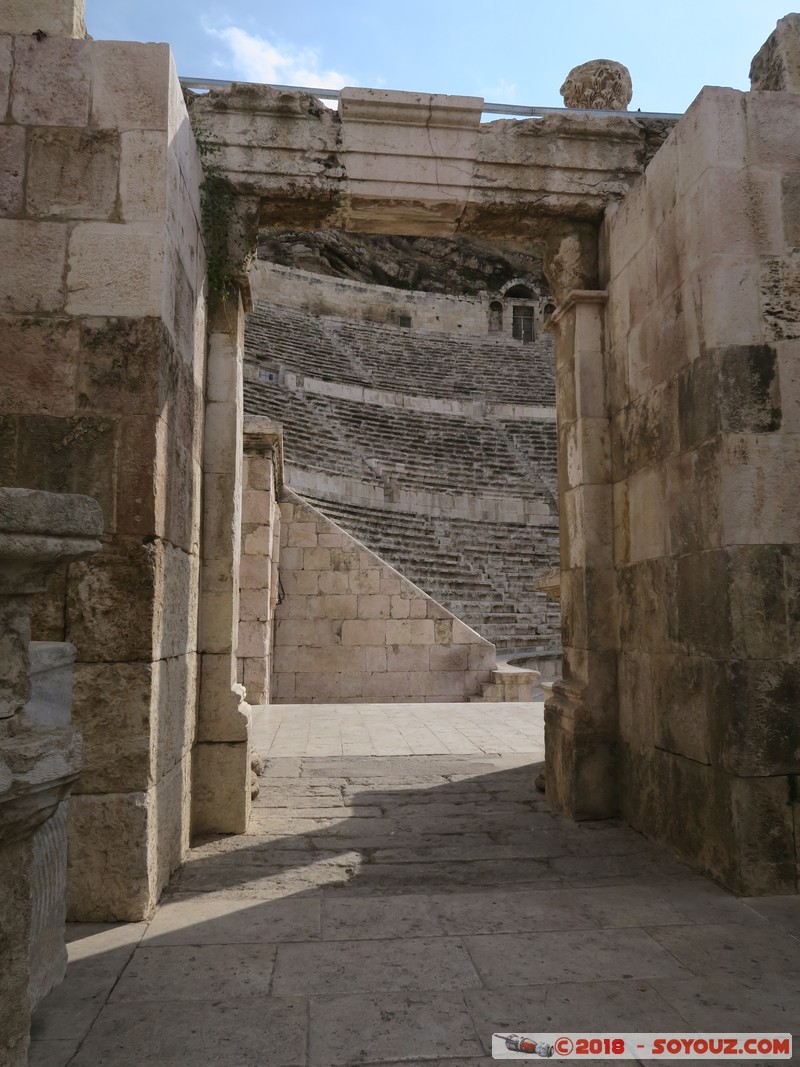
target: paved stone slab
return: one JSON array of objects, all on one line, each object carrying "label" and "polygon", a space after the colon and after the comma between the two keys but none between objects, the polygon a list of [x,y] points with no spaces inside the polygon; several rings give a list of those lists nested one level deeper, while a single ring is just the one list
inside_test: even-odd
[{"label": "paved stone slab", "polygon": [[555,858],[551,861],[553,870],[565,879],[577,886],[599,884],[610,881],[623,881],[644,876],[659,878],[685,879],[693,873],[689,867],[660,853],[652,846],[643,843],[642,851],[634,854],[588,856],[573,855]]},{"label": "paved stone slab", "polygon": [[381,899],[346,899],[326,898],[322,905],[322,938],[327,941],[335,940],[420,937],[445,934],[445,930],[433,910],[429,898],[409,896],[388,896]]},{"label": "paved stone slab", "polygon": [[70,977],[70,981],[62,983],[45,999],[33,1015],[30,1035],[35,1039],[79,1040],[89,1029],[106,1002],[117,980],[116,975],[100,974],[93,977]]},{"label": "paved stone slab", "polygon": [[272,757],[265,760],[265,765],[262,776],[268,778],[299,778],[301,771],[301,757]]},{"label": "paved stone slab", "polygon": [[[650,983],[664,999],[686,1019],[690,1028],[698,1030],[708,1029],[733,1032],[746,1031],[759,1032],[773,1029],[797,1034],[800,1030],[800,1011],[798,993],[800,989],[800,971],[784,972],[741,975],[714,975],[692,976],[681,979],[654,978]],[[800,1047],[794,1050],[796,1056]]]},{"label": "paved stone slab", "polygon": [[301,998],[272,998],[240,1002],[217,997],[210,1001],[118,1003],[107,1006],[69,1067],[199,1067],[202,1063],[219,1067],[240,1067],[244,1064],[256,1063],[261,1067],[294,1067],[305,1063],[307,1003]]},{"label": "paved stone slab", "polygon": [[[177,1067],[362,1063],[381,1067],[444,1064],[455,1067],[488,1063],[491,1033],[502,1025],[512,1029],[671,1029],[792,1029],[800,983],[799,941],[791,936],[795,913],[781,901],[767,902],[760,920],[755,901],[738,901],[617,823],[572,824],[553,813],[534,788],[531,754],[498,755],[280,759],[267,768],[262,798],[247,835],[204,837],[174,880],[151,924],[73,927],[68,982],[42,1006],[31,1064],[66,1067],[79,1031],[89,1031],[74,1061],[75,1067]],[[743,973],[691,974],[700,960],[707,969],[730,967],[732,956]],[[313,1041],[306,1051],[308,1018]]]},{"label": "paved stone slab", "polygon": [[422,995],[416,992],[378,996],[350,995],[311,999],[310,1062],[314,1067],[332,1067],[339,1064],[383,1063],[400,1058],[407,1065],[409,1057],[423,1057],[426,1063],[451,1063],[447,1057],[478,1055],[482,1052],[461,994],[436,992]]},{"label": "paved stone slab", "polygon": [[697,876],[682,885],[672,882],[663,887],[633,884],[566,891],[561,898],[572,902],[603,927],[622,927],[684,925],[688,922],[704,923],[721,921],[745,923],[754,921],[752,913],[742,902],[724,890]]},{"label": "paved stone slab", "polygon": [[[491,1052],[491,1033],[496,1032],[527,1032],[563,1030],[576,1032],[655,1032],[661,1030],[680,1032],[687,1025],[679,1012],[669,1006],[649,983],[642,980],[632,980],[531,985],[526,988],[500,991],[474,990],[466,992],[465,998],[478,1033],[487,1052]],[[535,980],[549,971],[549,960],[541,958],[530,960],[531,977]]]},{"label": "paved stone slab", "polygon": [[142,1000],[181,1000],[242,999],[265,996],[269,993],[275,947],[268,945],[212,945],[149,947],[139,948],[111,994],[110,1002]]},{"label": "paved stone slab", "polygon": [[174,887],[181,893],[213,892],[223,890],[243,896],[260,896],[272,898],[305,891],[310,888],[348,883],[363,864],[358,853],[347,853],[337,857],[332,861],[321,860],[299,868],[271,865],[254,865],[241,862],[221,862],[226,857],[219,857],[214,861],[182,871]]},{"label": "paved stone slab", "polygon": [[781,927],[794,937],[800,939],[800,896],[789,897],[783,896],[773,896],[758,898],[742,898],[741,903],[746,905],[756,913]]},{"label": "paved stone slab", "polygon": [[493,861],[483,860],[456,862],[429,862],[422,864],[365,864],[361,867],[358,880],[351,883],[350,888],[353,892],[385,891],[400,888],[404,891],[420,892],[433,887],[467,887],[526,884],[539,888],[564,885],[562,881],[547,867],[547,860],[512,860],[499,864]]},{"label": "paved stone slab", "polygon": [[317,939],[320,934],[320,899],[278,900],[258,904],[245,900],[206,900],[202,898],[192,897],[188,899],[174,898],[164,903],[158,910],[142,942],[146,946],[159,947],[167,945],[220,945],[269,943]]},{"label": "paved stone slab", "polygon": [[104,975],[115,977],[121,973],[147,929],[147,923],[88,924],[68,923],[66,930],[70,977],[74,979]]},{"label": "paved stone slab", "polygon": [[361,941],[340,941],[335,943],[279,945],[272,988],[276,994],[303,994],[314,995],[337,992],[343,990],[367,993],[385,990],[447,990],[468,988],[482,984],[463,943],[459,938],[430,937],[405,940]]},{"label": "paved stone slab", "polygon": [[759,973],[800,971],[800,940],[787,936],[784,931],[764,921],[757,920],[744,926],[740,924],[697,925],[677,927],[649,927],[649,933],[674,956],[697,974],[718,974],[723,973],[744,975]]},{"label": "paved stone slab", "polygon": [[71,1040],[32,1040],[29,1050],[28,1061],[28,1067],[67,1067],[80,1043],[79,1039]]},{"label": "paved stone slab", "polygon": [[[464,939],[472,959],[486,987],[492,989],[537,984],[537,978],[544,984],[581,980],[591,981],[687,975],[687,971],[642,930],[587,930],[537,934],[469,936]],[[546,961],[546,965],[536,969],[532,961]]]},{"label": "paved stone slab", "polygon": [[447,934],[508,933],[596,928],[597,924],[579,905],[564,900],[564,895],[559,891],[533,891],[529,889],[504,890],[489,889],[477,892],[445,893],[430,896],[431,909]]}]

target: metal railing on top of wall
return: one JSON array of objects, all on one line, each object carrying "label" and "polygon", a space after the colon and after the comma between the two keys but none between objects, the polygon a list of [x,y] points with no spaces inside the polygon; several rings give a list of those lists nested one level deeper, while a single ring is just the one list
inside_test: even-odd
[{"label": "metal railing on top of wall", "polygon": [[[488,114],[537,118],[552,114],[574,113],[613,116],[624,116],[639,119],[677,120],[682,117],[682,113],[665,113],[634,111],[578,109],[560,107],[544,107],[483,102],[482,114]],[[237,82],[217,79],[180,77],[180,82],[186,88],[194,90],[206,90],[230,87],[235,84],[250,86],[259,86],[266,84],[270,88],[282,91],[302,92],[324,100],[340,100],[340,90],[266,83]]]}]

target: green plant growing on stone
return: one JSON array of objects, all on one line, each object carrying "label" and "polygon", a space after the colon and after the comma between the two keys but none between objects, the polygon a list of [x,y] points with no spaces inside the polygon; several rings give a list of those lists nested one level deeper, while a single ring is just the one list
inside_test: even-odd
[{"label": "green plant growing on stone", "polygon": [[203,179],[200,186],[201,204],[201,225],[206,253],[209,293],[223,303],[237,291],[238,265],[232,261],[231,252],[233,227],[238,224],[235,196],[216,157],[220,151],[220,146],[210,140],[207,128],[199,118],[192,117],[192,126],[203,173]]}]

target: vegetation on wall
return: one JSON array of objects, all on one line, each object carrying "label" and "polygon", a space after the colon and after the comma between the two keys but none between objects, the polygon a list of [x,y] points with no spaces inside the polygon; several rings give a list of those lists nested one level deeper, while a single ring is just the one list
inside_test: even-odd
[{"label": "vegetation on wall", "polygon": [[220,146],[209,139],[207,129],[199,118],[192,117],[192,126],[203,173],[203,179],[200,187],[201,201],[201,225],[206,253],[209,293],[223,303],[237,291],[240,265],[234,262],[231,253],[231,247],[237,243],[231,239],[236,227],[241,229],[236,210],[235,196],[216,157],[220,151]]}]

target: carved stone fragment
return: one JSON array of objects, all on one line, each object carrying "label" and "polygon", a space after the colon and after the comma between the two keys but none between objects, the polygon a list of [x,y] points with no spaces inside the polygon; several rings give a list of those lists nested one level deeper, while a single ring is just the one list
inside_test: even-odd
[{"label": "carved stone fragment", "polygon": [[619,62],[603,59],[597,59],[574,67],[569,73],[560,89],[566,107],[597,110],[613,110],[626,111],[632,97],[632,83],[629,69]]}]

